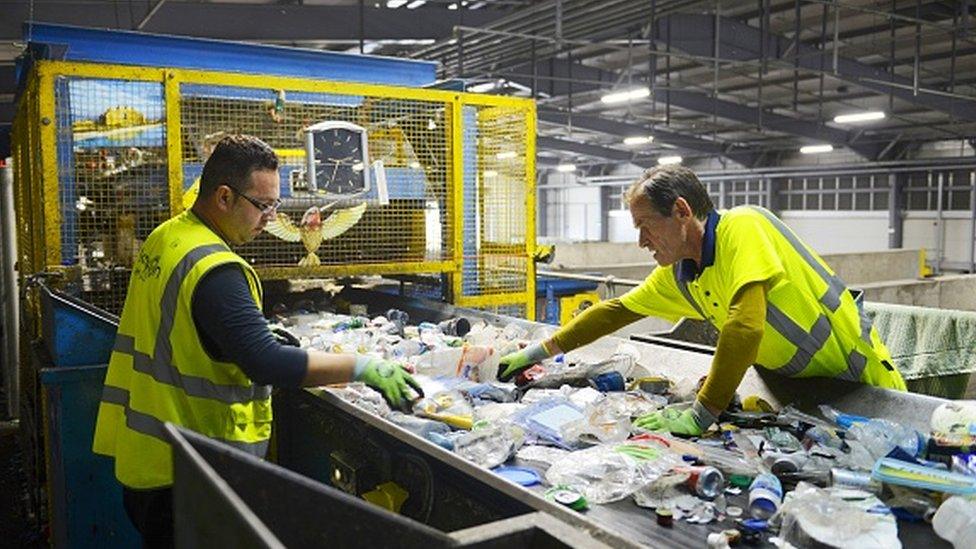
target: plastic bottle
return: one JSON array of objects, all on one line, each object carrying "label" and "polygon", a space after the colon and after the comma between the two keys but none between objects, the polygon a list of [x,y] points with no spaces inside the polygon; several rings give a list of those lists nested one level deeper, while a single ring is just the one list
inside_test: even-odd
[{"label": "plastic bottle", "polygon": [[953,496],[944,502],[935,514],[932,522],[935,533],[952,544],[955,549],[969,549],[976,546],[976,503],[959,496]]},{"label": "plastic bottle", "polygon": [[505,326],[502,333],[505,338],[509,340],[521,340],[526,338],[529,332],[523,327],[513,322]]},{"label": "plastic bottle", "polygon": [[919,455],[924,449],[925,445],[915,430],[885,419],[871,419],[866,422],[858,422],[850,427],[849,432],[855,438],[863,444],[875,459],[879,459],[888,455],[897,446],[910,456],[914,457]]},{"label": "plastic bottle", "polygon": [[394,411],[387,416],[387,420],[404,429],[418,436],[435,442],[431,436],[432,434],[445,435],[451,432],[451,428],[447,425],[441,422],[417,417]]},{"label": "plastic bottle", "polygon": [[444,320],[438,324],[438,328],[446,335],[458,337],[463,337],[469,333],[471,329],[471,323],[466,318],[460,317]]},{"label": "plastic bottle", "polygon": [[861,422],[865,422],[869,420],[867,417],[843,413],[835,409],[828,405],[820,405],[819,407],[823,415],[829,420],[833,422],[837,425],[845,429],[849,429],[854,423]]},{"label": "plastic bottle", "polygon": [[754,518],[761,519],[767,519],[777,512],[782,501],[783,495],[782,485],[777,477],[768,473],[764,473],[757,476],[753,481],[749,489],[749,512]]}]

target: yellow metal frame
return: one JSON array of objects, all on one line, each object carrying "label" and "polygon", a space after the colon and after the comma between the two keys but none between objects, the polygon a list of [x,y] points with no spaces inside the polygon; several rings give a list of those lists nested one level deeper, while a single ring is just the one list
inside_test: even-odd
[{"label": "yellow metal frame", "polygon": [[[162,84],[164,95],[170,207],[173,214],[182,210],[182,131],[179,114],[181,105],[180,86],[185,83],[264,89],[282,89],[299,92],[326,93],[443,102],[448,108],[450,119],[450,142],[448,179],[453,191],[448,197],[448,206],[453,214],[453,256],[450,260],[409,263],[377,263],[313,267],[258,267],[258,273],[267,278],[293,278],[297,276],[338,276],[374,274],[450,273],[450,287],[456,304],[483,307],[524,304],[527,318],[535,318],[535,268],[532,258],[535,247],[535,143],[536,119],[535,102],[527,99],[383,85],[328,81],[267,75],[43,60],[36,62],[18,111],[13,136],[18,164],[27,163],[16,168],[20,181],[28,181],[30,189],[18,189],[18,215],[24,235],[30,237],[34,256],[28,259],[34,271],[62,271],[56,121],[55,82],[58,77],[69,77],[157,82]],[[477,296],[461,296],[461,274],[463,262],[464,221],[462,107],[468,105],[486,107],[503,107],[523,112],[526,120],[526,223],[525,252],[528,268],[525,291]],[[39,162],[30,162],[33,151],[39,151]],[[33,195],[39,189],[42,196]]]}]

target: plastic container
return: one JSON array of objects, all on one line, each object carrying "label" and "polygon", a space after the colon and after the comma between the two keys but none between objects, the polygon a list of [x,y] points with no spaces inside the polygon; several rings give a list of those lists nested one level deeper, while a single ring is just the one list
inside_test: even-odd
[{"label": "plastic container", "polygon": [[749,488],[749,511],[752,517],[759,519],[767,519],[774,515],[782,502],[783,496],[783,491],[782,486],[778,478],[771,474],[763,473],[755,478]]},{"label": "plastic container", "polygon": [[823,415],[829,420],[833,422],[837,425],[845,429],[849,429],[854,423],[865,422],[869,420],[867,417],[843,413],[827,405],[820,405],[819,407]]},{"label": "plastic container", "polygon": [[976,401],[967,400],[965,401],[953,401],[942,404],[933,411],[930,421],[931,429],[933,435],[952,445],[966,445],[976,443]]},{"label": "plastic container", "polygon": [[970,549],[976,546],[976,502],[956,496],[948,499],[942,504],[934,515],[932,524],[935,533],[952,544],[955,549]]},{"label": "plastic container", "polygon": [[416,435],[428,440],[432,440],[431,435],[433,433],[444,435],[451,432],[451,428],[447,425],[438,421],[421,418],[394,411],[389,414],[386,419],[398,426]]},{"label": "plastic container", "polygon": [[925,445],[915,430],[885,419],[871,419],[865,422],[857,422],[848,429],[849,434],[862,443],[875,460],[885,457],[897,446],[910,456],[916,457],[924,450]]}]

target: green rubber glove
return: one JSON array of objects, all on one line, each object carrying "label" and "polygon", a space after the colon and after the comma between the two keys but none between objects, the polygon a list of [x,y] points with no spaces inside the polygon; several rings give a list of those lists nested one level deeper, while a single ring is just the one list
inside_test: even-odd
[{"label": "green rubber glove", "polygon": [[639,417],[634,423],[635,427],[651,431],[667,431],[671,433],[693,436],[699,436],[717,419],[700,403],[696,401],[695,405],[682,411],[674,409],[666,409]]},{"label": "green rubber glove", "polygon": [[517,352],[508,354],[500,359],[497,377],[500,381],[509,381],[520,372],[537,363],[552,356],[542,343],[538,343],[527,347]]},{"label": "green rubber glove", "polygon": [[397,364],[377,358],[364,355],[358,355],[353,375],[353,381],[361,381],[380,392],[392,408],[404,409],[411,399],[408,396],[411,389],[420,397],[425,396],[419,384]]}]

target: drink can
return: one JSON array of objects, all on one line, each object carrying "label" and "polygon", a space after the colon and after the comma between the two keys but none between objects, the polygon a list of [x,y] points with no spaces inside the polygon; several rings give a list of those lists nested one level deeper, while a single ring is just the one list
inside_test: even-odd
[{"label": "drink can", "polygon": [[721,471],[714,467],[710,466],[691,466],[676,469],[679,471],[691,474],[686,483],[693,492],[699,496],[708,499],[714,498],[721,494],[725,486],[725,478]]}]

